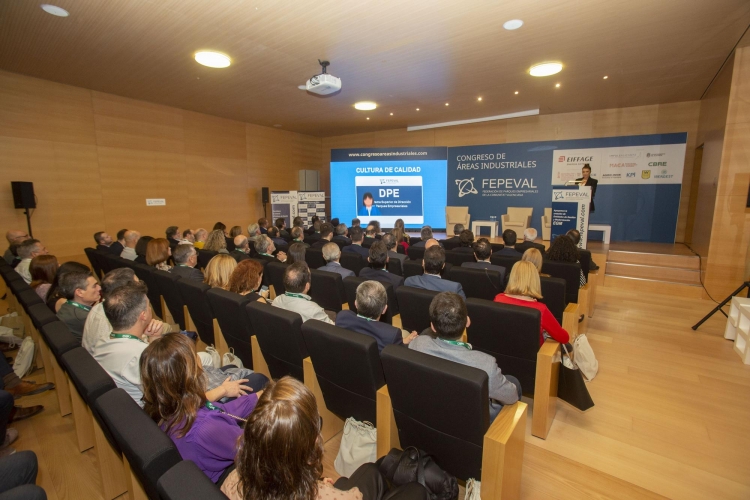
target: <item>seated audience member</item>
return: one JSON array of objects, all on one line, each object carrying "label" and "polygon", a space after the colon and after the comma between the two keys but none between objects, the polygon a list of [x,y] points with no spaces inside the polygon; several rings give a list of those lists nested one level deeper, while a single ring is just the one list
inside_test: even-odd
[{"label": "seated audience member", "polygon": [[504,405],[516,403],[521,397],[521,384],[516,378],[509,375],[503,375],[494,357],[485,353],[473,350],[471,344],[465,343],[461,341],[463,333],[470,323],[465,302],[455,293],[443,292],[434,297],[429,307],[430,327],[435,336],[422,334],[409,344],[409,348],[421,352],[483,370],[487,373],[489,380],[490,414],[490,422],[494,421]]},{"label": "seated audience member", "polygon": [[24,280],[28,284],[30,284],[32,280],[29,269],[31,261],[36,256],[48,254],[48,251],[40,241],[35,239],[27,239],[18,246],[18,256],[21,260],[15,268],[15,270]]},{"label": "seated audience member", "polygon": [[280,237],[278,228],[274,226],[268,229],[267,236],[273,241],[275,246],[281,246],[282,248],[287,245],[286,240]]},{"label": "seated audience member", "polygon": [[457,247],[461,244],[460,237],[461,232],[465,230],[465,226],[462,224],[455,224],[453,230],[454,235],[450,238],[446,239],[444,243],[449,243],[453,244],[453,247]]},{"label": "seated audience member", "polygon": [[34,289],[41,299],[46,301],[47,295],[54,280],[59,266],[55,256],[47,254],[48,255],[40,255],[32,259],[29,268],[32,280],[30,286]]},{"label": "seated audience member", "polygon": [[209,234],[203,247],[204,250],[226,254],[230,252],[227,249],[227,244],[225,236],[223,230],[214,230]]},{"label": "seated audience member", "polygon": [[308,236],[306,237],[306,241],[314,243],[314,242],[318,241],[321,237],[320,231],[323,223],[316,219],[311,228],[313,232],[308,232]]},{"label": "seated audience member", "polygon": [[3,257],[7,264],[13,265],[16,260],[17,254],[13,253],[12,247],[16,247],[22,242],[30,238],[27,232],[18,230],[11,230],[6,233],[6,239],[8,242],[8,247],[4,253]]},{"label": "seated audience member", "polygon": [[420,247],[424,247],[427,240],[433,239],[433,235],[432,228],[426,225],[422,227],[420,234],[421,240],[413,245],[415,248]]},{"label": "seated audience member", "polygon": [[541,252],[536,248],[528,248],[523,254],[521,260],[531,262],[536,268],[538,272],[540,277],[549,277],[549,274],[544,274],[541,272],[543,263],[543,257]]},{"label": "seated audience member", "polygon": [[273,254],[276,250],[274,243],[267,235],[259,235],[255,244],[255,249],[258,255],[256,258],[270,262],[285,262],[287,259],[286,253],[280,251],[274,256]]},{"label": "seated audience member", "polygon": [[545,338],[552,338],[562,344],[567,344],[570,340],[568,332],[560,326],[557,320],[544,303],[537,302],[542,297],[539,275],[533,263],[526,261],[519,261],[514,264],[504,293],[498,294],[494,300],[496,302],[538,309],[541,313],[540,346],[544,343]]},{"label": "seated audience member", "polygon": [[244,296],[248,296],[253,300],[265,303],[268,296],[268,290],[262,291],[261,287],[263,275],[263,266],[255,260],[251,259],[247,259],[239,263],[230,276],[228,286],[228,291]]},{"label": "seated audience member", "polygon": [[181,234],[178,226],[170,226],[165,230],[166,238],[169,248],[173,251],[176,246],[181,242]]},{"label": "seated audience member", "polygon": [[358,276],[369,279],[392,284],[394,291],[404,283],[404,278],[398,275],[389,273],[387,269],[389,258],[386,246],[382,241],[377,241],[369,248],[369,255],[368,259],[369,267],[363,268],[360,272]]},{"label": "seated audience member", "polygon": [[277,218],[275,222],[275,227],[278,229],[279,237],[285,240],[292,238],[290,234],[286,228],[286,222],[284,218]]},{"label": "seated audience member", "polygon": [[348,236],[348,229],[345,224],[341,223],[335,226],[335,235],[332,241],[340,243],[344,246],[351,244],[351,240]]},{"label": "seated audience member", "polygon": [[317,270],[340,274],[342,278],[351,277],[356,276],[354,272],[341,266],[339,262],[341,255],[341,251],[338,245],[332,242],[329,242],[322,247],[322,254],[326,264]]},{"label": "seated audience member", "polygon": [[112,243],[108,248],[108,250],[112,255],[120,256],[125,246],[125,235],[128,229],[122,229],[118,231],[116,236],[117,240]]},{"label": "seated audience member", "polygon": [[454,248],[453,251],[461,252],[466,253],[474,253],[473,245],[474,243],[474,235],[471,231],[467,230],[463,230],[459,235],[459,246]]},{"label": "seated audience member", "polygon": [[239,235],[234,238],[234,244],[235,248],[229,253],[238,263],[242,261],[250,258],[249,254],[250,252],[250,246],[248,238],[243,235]]},{"label": "seated audience member", "polygon": [[389,259],[396,259],[400,261],[403,269],[403,263],[407,260],[407,255],[403,254],[399,254],[396,249],[398,244],[396,236],[394,234],[396,230],[383,236],[381,241],[385,244],[388,251],[388,255]]},{"label": "seated audience member", "polygon": [[360,219],[358,218],[353,218],[350,227],[360,227],[361,223]]},{"label": "seated audience member", "polygon": [[316,231],[315,226],[315,222],[319,222],[319,218],[317,215],[313,215],[310,219],[310,223],[309,227],[305,230],[305,233],[309,235],[313,234]]},{"label": "seated audience member", "polygon": [[405,254],[408,249],[410,244],[410,237],[406,233],[403,227],[395,227],[391,233],[396,241],[396,244],[402,246]]},{"label": "seated audience member", "polygon": [[242,230],[241,226],[236,225],[231,228],[228,235],[232,240],[238,236],[242,234]]},{"label": "seated audience member", "polygon": [[408,344],[418,335],[416,331],[410,334],[390,324],[379,321],[381,316],[386,312],[388,305],[387,293],[382,283],[372,280],[361,283],[357,288],[355,302],[357,312],[342,310],[336,316],[336,326],[367,335],[372,337],[377,341],[379,352],[388,345],[399,345]]},{"label": "seated audience member", "polygon": [[476,262],[466,262],[462,263],[461,267],[492,270],[500,273],[501,281],[504,282],[506,272],[505,267],[497,265],[491,264],[490,260],[492,253],[492,246],[487,238],[481,238],[473,244],[473,249]]},{"label": "seated audience member", "polygon": [[333,322],[325,310],[316,303],[312,301],[308,294],[311,283],[311,275],[310,270],[306,263],[296,262],[285,269],[284,282],[285,294],[279,295],[273,300],[272,305],[293,312],[300,314],[303,322],[313,319],[319,320],[329,324],[333,324]]},{"label": "seated audience member", "polygon": [[[212,234],[215,231],[221,231],[221,234],[224,239],[224,248],[227,253],[233,249],[233,239],[228,236],[227,229],[226,225],[221,222],[216,222],[212,230]],[[213,246],[218,247],[218,243],[213,242]],[[209,240],[211,237],[211,233],[209,233]],[[218,250],[211,250],[214,251],[220,251]],[[216,238],[216,236],[213,237]],[[207,242],[208,245],[208,239]],[[205,250],[205,244],[204,247]]]},{"label": "seated audience member", "polygon": [[247,226],[248,234],[248,239],[250,243],[251,249],[254,253],[254,245],[257,238],[261,233],[259,227],[257,223],[252,223]]},{"label": "seated audience member", "polygon": [[504,248],[495,252],[495,254],[499,255],[503,255],[516,257],[520,257],[519,251],[515,249],[515,246],[517,238],[515,231],[510,229],[506,229],[502,234],[502,238],[504,243]]},{"label": "seated audience member", "polygon": [[120,255],[121,258],[133,261],[135,261],[138,255],[135,248],[141,236],[139,232],[131,230],[127,230],[124,236],[124,247]]},{"label": "seated audience member", "polygon": [[331,218],[330,222],[335,231],[335,229],[340,223],[340,219],[338,218]]},{"label": "seated audience member", "polygon": [[366,259],[369,257],[369,253],[368,249],[364,248],[362,245],[364,238],[364,234],[361,227],[356,226],[351,228],[349,232],[352,243],[341,250],[344,252],[350,252],[358,254]]},{"label": "seated audience member", "polygon": [[[25,396],[34,395],[55,388],[54,383],[49,383],[39,384],[31,380],[23,380],[18,377],[9,363],[5,356],[0,356],[0,390],[10,394],[11,398],[1,398],[6,400],[0,407],[7,405],[8,414],[5,415],[5,419],[0,418],[0,425],[10,423],[10,421],[21,420],[17,418],[10,417],[10,413],[14,410],[13,400]],[[36,414],[43,410],[43,406],[34,405],[36,406],[21,408],[19,405],[14,407],[26,418]],[[4,440],[6,436],[1,435]],[[9,417],[13,419],[9,421]]]},{"label": "seated audience member", "polygon": [[323,223],[320,228],[320,238],[312,244],[312,248],[323,248],[327,243],[331,242],[333,238],[333,234],[334,230],[332,225],[328,223]]},{"label": "seated audience member", "polygon": [[[570,229],[566,234],[574,243],[576,247],[578,247],[581,239],[581,235],[579,231],[575,229]],[[599,269],[599,266],[591,259],[589,266],[589,270],[594,271]]]},{"label": "seated audience member", "polygon": [[543,255],[546,249],[544,245],[540,243],[535,243],[538,234],[536,229],[529,227],[524,230],[523,237],[524,241],[515,245],[515,250],[521,253],[523,253],[530,248],[535,248],[540,251]]},{"label": "seated audience member", "polygon": [[196,249],[190,245],[178,245],[173,254],[173,258],[175,265],[170,272],[181,277],[183,279],[190,279],[200,281],[204,281],[204,276],[201,270],[196,268],[198,261],[198,254]]},{"label": "seated audience member", "polygon": [[266,235],[268,230],[268,220],[265,218],[260,218],[257,223],[258,223],[261,234]]},{"label": "seated audience member", "polygon": [[182,239],[180,240],[180,244],[187,244],[194,245],[195,241],[195,235],[194,233],[190,228],[186,229],[182,232]]},{"label": "seated audience member", "polygon": [[304,231],[304,222],[302,218],[303,217],[297,216],[293,218],[292,223],[293,227],[299,227],[303,228],[303,233]]},{"label": "seated audience member", "polygon": [[464,300],[467,299],[460,283],[441,278],[440,273],[443,269],[445,265],[445,251],[436,243],[425,250],[423,261],[424,274],[410,277],[405,280],[404,285],[417,288],[441,292],[447,291],[459,294]]},{"label": "seated audience member", "polygon": [[146,255],[147,256],[148,243],[154,239],[153,237],[149,236],[141,236],[135,246],[135,251],[137,255],[135,262],[147,265]]},{"label": "seated audience member", "polygon": [[[578,249],[575,245],[570,237],[564,236],[566,237],[558,237],[553,240],[546,255],[546,258],[551,261],[558,262],[580,263]],[[582,287],[586,284],[586,277],[581,269],[579,280],[579,288]]]},{"label": "seated audience member", "polygon": [[363,246],[367,248],[376,240],[377,232],[375,224],[370,223],[366,228],[365,233],[365,237],[363,241]]},{"label": "seated audience member", "polygon": [[[215,483],[220,483],[226,469],[232,466],[236,455],[238,441],[242,434],[242,423],[254,409],[268,379],[260,374],[253,374],[250,381],[227,382],[215,390],[224,393],[219,395],[207,394],[207,388],[201,364],[196,354],[194,344],[187,336],[173,332],[148,345],[140,357],[140,378],[143,389],[144,410],[173,441],[183,459],[192,461]],[[222,397],[237,397],[233,401],[226,403],[211,403]],[[239,382],[249,382],[250,390]]]},{"label": "seated audience member", "polygon": [[310,245],[304,242],[304,232],[302,227],[296,226],[291,231],[292,240],[292,244],[298,243],[304,245],[307,249]]},{"label": "seated audience member", "polygon": [[203,228],[199,228],[195,230],[194,235],[195,236],[194,247],[198,249],[203,249],[208,236],[208,232]]},{"label": "seated audience member", "polygon": [[172,254],[172,250],[170,247],[170,242],[163,238],[156,238],[148,242],[146,252],[146,261],[147,265],[152,266],[159,270],[168,272],[173,268],[167,262]]},{"label": "seated audience member", "polygon": [[62,305],[68,300],[64,296],[60,288],[60,281],[63,276],[70,272],[75,272],[90,273],[91,271],[88,267],[80,263],[72,261],[68,261],[60,265],[50,288],[47,294],[46,303],[52,312],[57,313]]},{"label": "seated audience member", "polygon": [[309,246],[309,245],[299,242],[293,242],[289,248],[288,257],[286,263],[291,264],[297,262],[306,262],[305,256],[306,250]]},{"label": "seated audience member", "polygon": [[105,252],[109,252],[109,249],[113,242],[112,237],[105,232],[101,231],[94,234],[94,239],[96,243],[96,250],[100,250]]},{"label": "seated audience member", "polygon": [[64,274],[61,278],[59,286],[62,294],[66,300],[62,305],[57,313],[58,319],[65,323],[73,335],[80,343],[83,335],[84,327],[89,311],[100,299],[100,285],[90,272],[72,272]]},{"label": "seated audience member", "polygon": [[205,269],[205,277],[204,282],[212,287],[220,288],[226,290],[228,289],[228,284],[231,274],[237,266],[237,261],[229,255],[225,254],[218,254],[211,259]]}]

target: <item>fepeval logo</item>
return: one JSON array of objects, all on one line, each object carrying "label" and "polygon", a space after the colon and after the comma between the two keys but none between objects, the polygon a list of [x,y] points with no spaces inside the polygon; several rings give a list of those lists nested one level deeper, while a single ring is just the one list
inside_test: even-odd
[{"label": "fepeval logo", "polygon": [[642,176],[641,174],[642,179],[649,179],[651,175],[651,171],[649,170],[642,170]]},{"label": "fepeval logo", "polygon": [[564,192],[556,191],[554,193],[554,198],[555,202],[557,200],[563,199],[565,198],[565,194]]},{"label": "fepeval logo", "polygon": [[455,182],[458,187],[459,192],[458,194],[459,198],[469,194],[478,194],[478,193],[473,184],[474,178],[468,179],[457,179]]}]

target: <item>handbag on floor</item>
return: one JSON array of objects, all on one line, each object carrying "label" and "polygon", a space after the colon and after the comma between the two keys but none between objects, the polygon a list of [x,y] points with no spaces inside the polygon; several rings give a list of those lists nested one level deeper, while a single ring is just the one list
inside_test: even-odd
[{"label": "handbag on floor", "polygon": [[431,500],[454,500],[458,498],[458,484],[456,478],[443,470],[434,462],[431,456],[415,447],[408,447],[402,451],[394,448],[385,456],[380,458],[376,463],[380,471],[391,485],[398,486],[411,482],[417,482],[426,487],[430,494]]},{"label": "handbag on floor", "polygon": [[344,428],[339,450],[334,463],[335,470],[342,476],[348,477],[362,465],[366,463],[373,463],[377,458],[377,431],[370,422],[360,422],[349,416],[346,421]]},{"label": "handbag on floor", "polygon": [[13,370],[20,379],[28,373],[34,360],[35,346],[34,342],[31,337],[25,337],[21,343],[13,364]]},{"label": "handbag on floor", "polygon": [[593,380],[598,371],[598,362],[585,334],[582,334],[577,336],[577,337],[573,343],[573,350],[575,363],[585,378],[589,381]]},{"label": "handbag on floor", "polygon": [[212,345],[207,347],[205,351],[211,356],[212,362],[212,366],[215,368],[221,368],[221,357],[215,347]]},{"label": "handbag on floor", "polygon": [[481,500],[480,494],[481,488],[481,482],[475,479],[471,478],[466,481],[465,494],[465,500]]},{"label": "handbag on floor", "polygon": [[229,352],[224,354],[222,359],[223,363],[221,366],[233,365],[239,368],[244,368],[244,365],[241,359],[234,354],[234,349],[230,347]]},{"label": "handbag on floor", "polygon": [[580,410],[584,412],[595,405],[589,393],[581,372],[573,360],[572,364],[573,368],[569,367],[565,359],[570,360],[570,356],[563,343],[563,361],[559,366],[558,397]]}]

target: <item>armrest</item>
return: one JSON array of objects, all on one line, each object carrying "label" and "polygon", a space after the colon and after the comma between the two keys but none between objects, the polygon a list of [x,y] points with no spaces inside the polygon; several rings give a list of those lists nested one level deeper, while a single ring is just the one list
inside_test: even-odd
[{"label": "armrest", "polygon": [[393,448],[401,448],[390,396],[386,384],[377,391],[376,399],[377,409],[376,421],[377,435],[377,458],[385,456]]},{"label": "armrest", "polygon": [[489,499],[511,499],[520,498],[520,493],[527,413],[527,404],[520,401],[512,405],[505,405],[484,436],[483,444],[481,490],[481,497]]},{"label": "armrest", "polygon": [[[531,227],[532,215],[530,215],[526,217],[526,221],[525,226],[526,228]],[[522,240],[523,236],[523,235],[520,235]]]},{"label": "armrest", "polygon": [[579,309],[579,304],[575,303],[569,303],[566,307],[563,313],[563,324],[561,325],[569,334],[572,341],[578,334],[578,327],[579,325],[578,320],[580,316]]},{"label": "armrest", "polygon": [[589,283],[585,283],[587,284],[579,289],[578,301],[579,307],[579,315],[582,314],[584,315],[584,319],[582,323],[581,322],[578,329],[578,333],[585,333],[587,329],[588,321],[587,322],[588,313],[590,308],[591,294],[593,286]]},{"label": "armrest", "polygon": [[540,438],[546,439],[556,413],[558,381],[560,360],[559,356],[560,344],[552,339],[547,339],[538,352],[537,356],[536,375],[534,398],[534,409],[532,421],[532,435]]},{"label": "armrest", "polygon": [[304,385],[314,393],[317,404],[319,413],[323,420],[322,425],[321,434],[325,443],[339,433],[344,428],[344,421],[339,417],[328,410],[321,390],[318,381],[311,358],[307,357],[303,361]]},{"label": "armrest", "polygon": [[503,214],[501,217],[501,221],[505,223],[507,223],[509,220],[509,215],[507,214]]},{"label": "armrest", "polygon": [[271,374],[262,352],[256,336],[254,334],[251,338],[251,346],[252,352],[253,368],[255,372],[265,375],[269,380],[273,380]]},{"label": "armrest", "polygon": [[217,319],[213,318],[214,339],[215,343],[215,347],[220,356],[222,356],[229,351],[228,346],[225,340],[220,326]]}]

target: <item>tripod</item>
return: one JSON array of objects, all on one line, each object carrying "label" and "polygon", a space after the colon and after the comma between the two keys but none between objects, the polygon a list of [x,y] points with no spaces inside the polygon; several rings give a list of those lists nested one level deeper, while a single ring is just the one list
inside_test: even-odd
[{"label": "tripod", "polygon": [[725,305],[731,301],[732,297],[736,296],[746,288],[750,288],[750,281],[745,281],[741,286],[727,297],[716,307],[711,311],[696,324],[691,329],[696,330],[706,321],[714,314],[719,310],[723,314],[728,317],[727,315],[721,308]]}]

